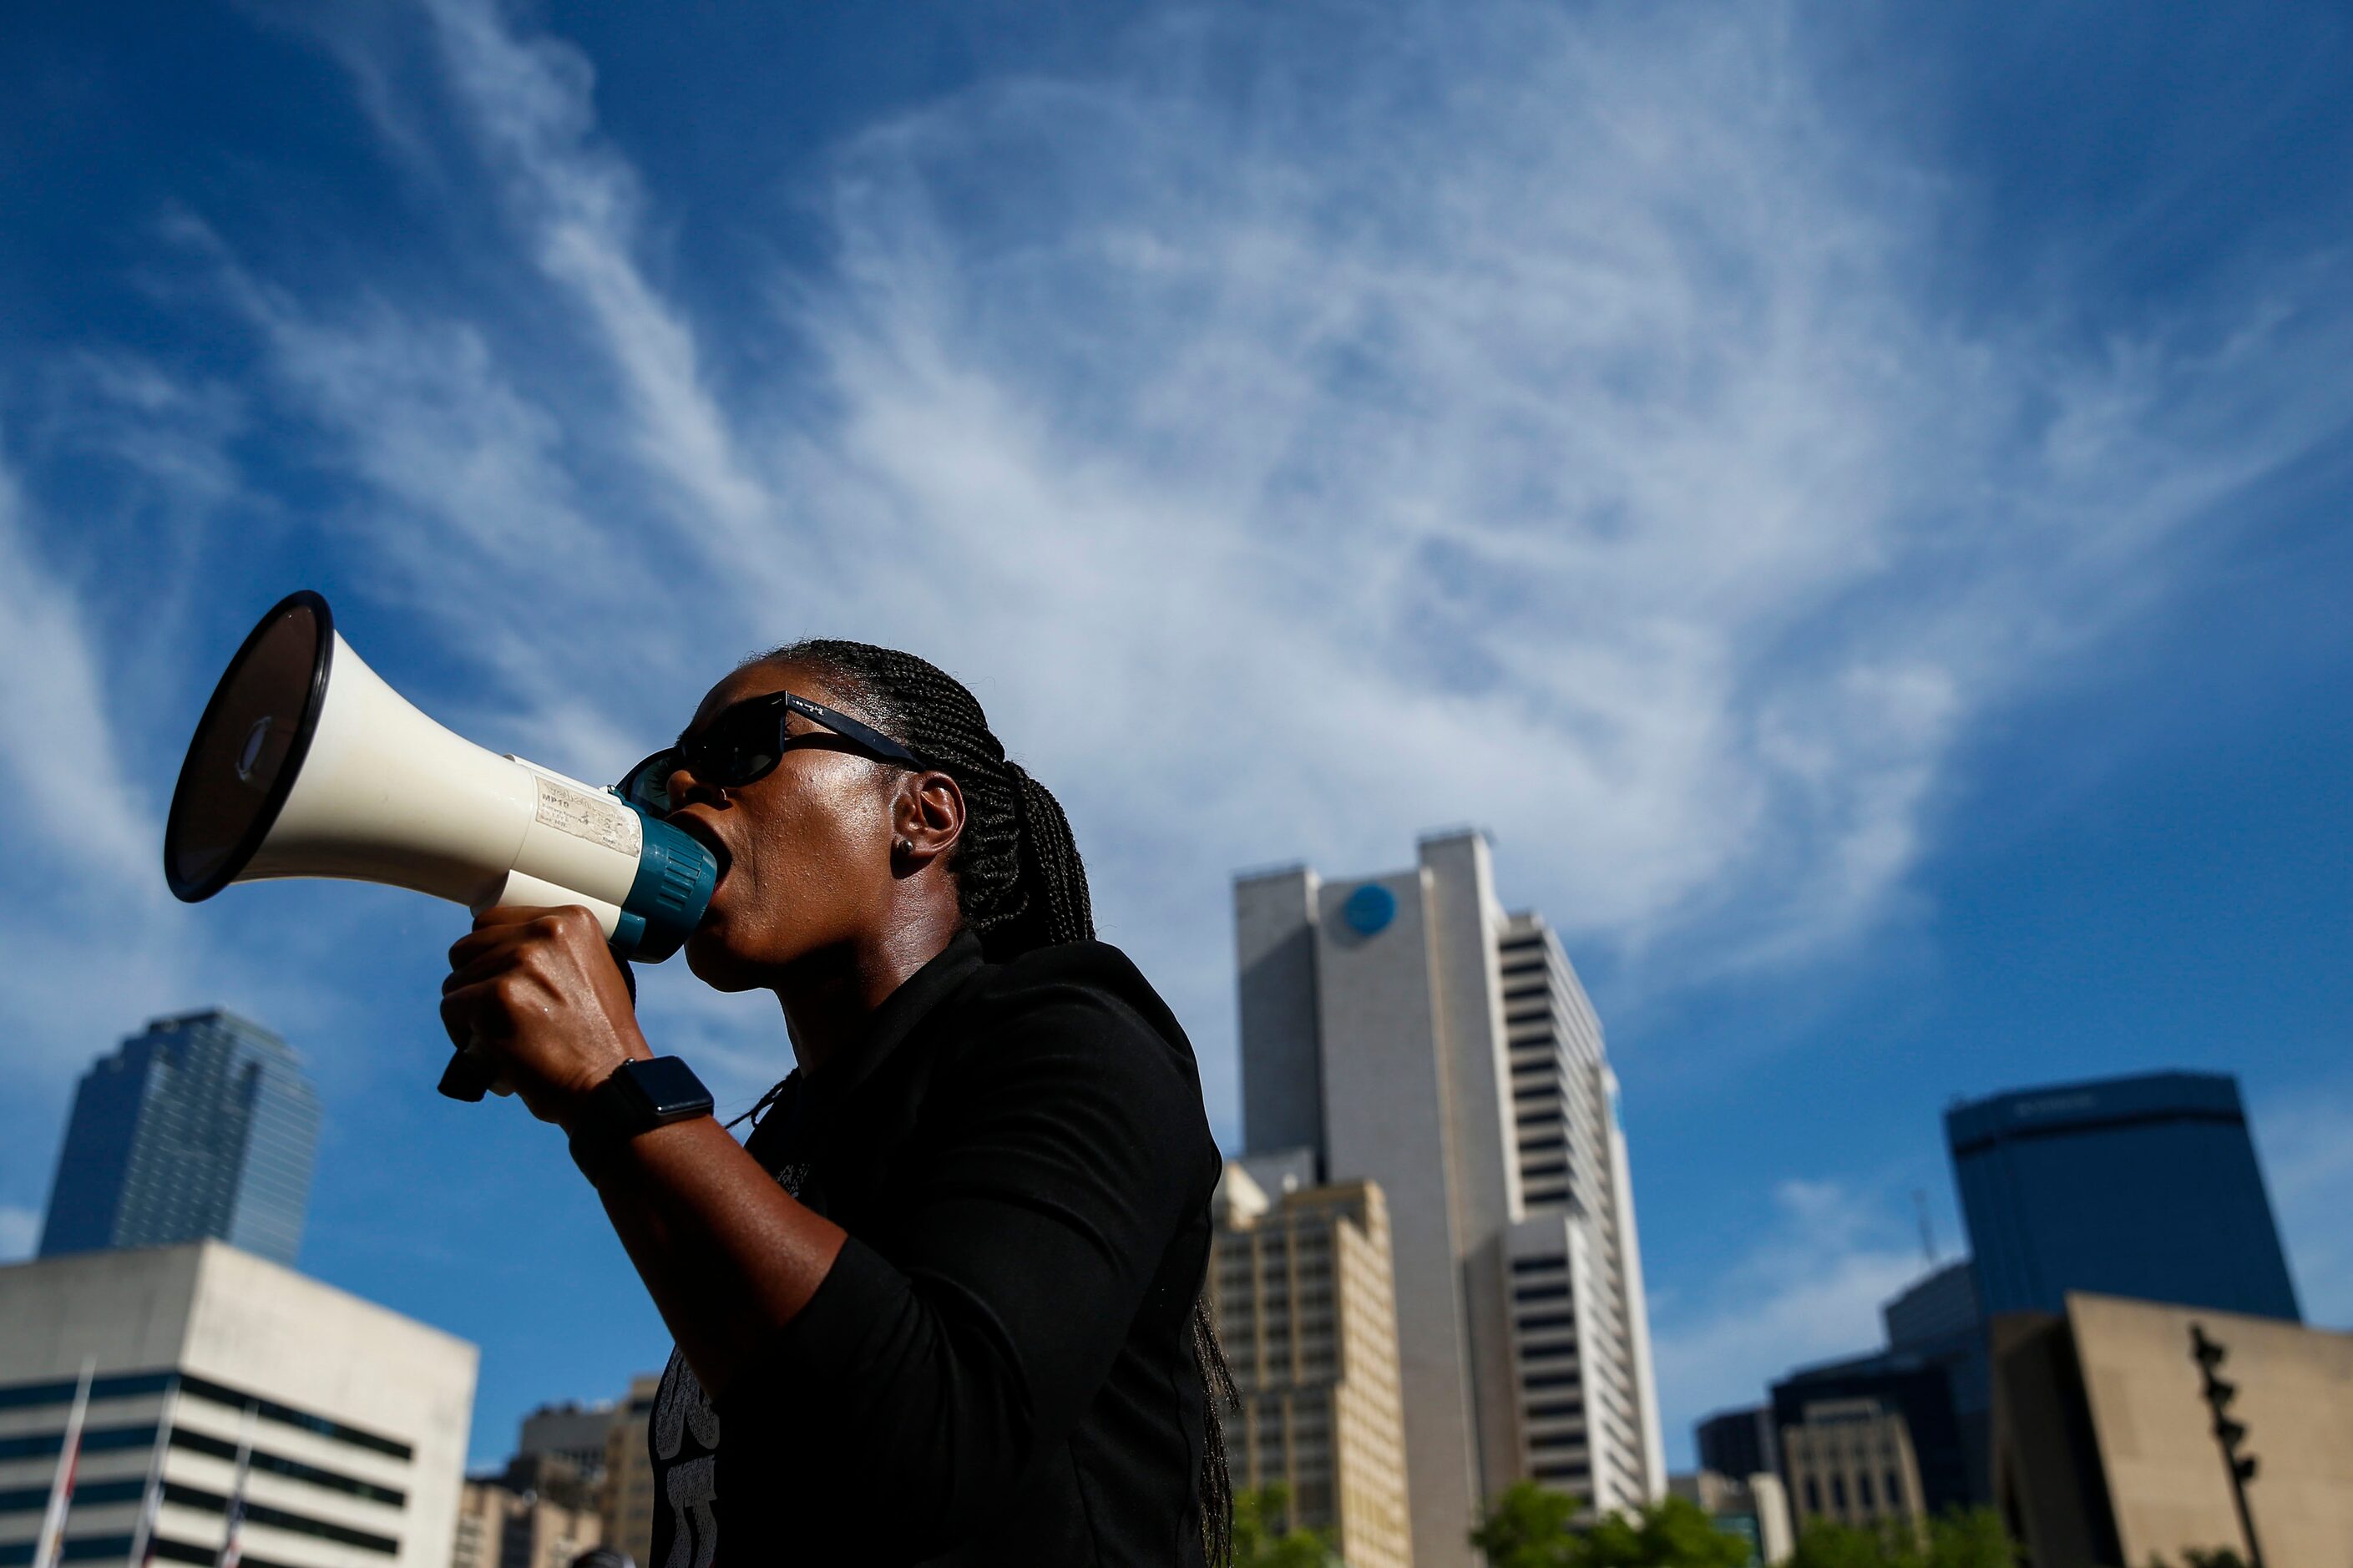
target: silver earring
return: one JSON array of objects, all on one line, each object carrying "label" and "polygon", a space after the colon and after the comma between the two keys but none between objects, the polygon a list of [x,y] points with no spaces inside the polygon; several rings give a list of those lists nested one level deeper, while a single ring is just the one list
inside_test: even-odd
[{"label": "silver earring", "polygon": [[913,848],[912,841],[904,837],[895,838],[892,846],[893,853],[899,855],[911,855]]}]

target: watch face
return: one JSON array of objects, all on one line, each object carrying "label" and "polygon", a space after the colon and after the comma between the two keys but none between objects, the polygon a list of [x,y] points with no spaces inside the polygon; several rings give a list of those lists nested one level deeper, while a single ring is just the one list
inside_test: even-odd
[{"label": "watch face", "polygon": [[631,1081],[646,1096],[651,1115],[659,1121],[710,1111],[712,1102],[710,1093],[682,1060],[673,1056],[629,1062],[626,1069]]}]

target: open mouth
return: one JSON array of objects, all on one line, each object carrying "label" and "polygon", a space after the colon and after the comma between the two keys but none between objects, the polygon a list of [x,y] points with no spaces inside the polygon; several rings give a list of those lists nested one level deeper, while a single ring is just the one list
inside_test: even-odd
[{"label": "open mouth", "polygon": [[714,887],[724,882],[732,865],[732,854],[724,844],[708,826],[692,816],[681,814],[667,818],[669,822],[711,852],[716,863],[716,879]]}]

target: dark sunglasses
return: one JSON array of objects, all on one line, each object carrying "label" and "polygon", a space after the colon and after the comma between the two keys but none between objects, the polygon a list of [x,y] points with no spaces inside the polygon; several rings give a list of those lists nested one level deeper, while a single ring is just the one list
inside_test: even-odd
[{"label": "dark sunglasses", "polygon": [[[670,776],[682,767],[702,782],[725,789],[744,786],[772,773],[786,752],[810,743],[849,742],[851,747],[879,760],[920,771],[923,765],[911,750],[848,715],[789,692],[780,691],[742,700],[723,710],[698,734],[652,754],[631,768],[615,787],[624,799],[656,816],[665,816],[674,807],[666,786]],[[832,731],[831,735],[789,736],[786,731],[786,717],[793,712]]]}]

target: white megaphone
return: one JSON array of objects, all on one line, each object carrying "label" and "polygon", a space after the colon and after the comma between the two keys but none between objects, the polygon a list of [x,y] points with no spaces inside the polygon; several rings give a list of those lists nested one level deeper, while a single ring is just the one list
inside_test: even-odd
[{"label": "white megaphone", "polygon": [[233,658],[198,722],[169,809],[164,841],[165,871],[172,892],[185,902],[205,900],[232,882],[297,877],[348,879],[406,887],[480,910],[498,904],[583,905],[595,913],[618,958],[659,962],[675,952],[702,917],[717,879],[716,861],[705,846],[615,795],[516,757],[493,754],[437,724],[386,685],[335,632],[325,599],[308,590],[291,595],[266,614]]}]

